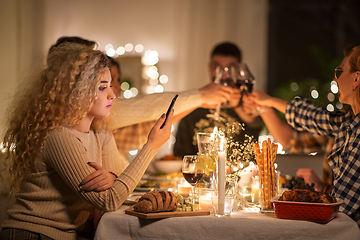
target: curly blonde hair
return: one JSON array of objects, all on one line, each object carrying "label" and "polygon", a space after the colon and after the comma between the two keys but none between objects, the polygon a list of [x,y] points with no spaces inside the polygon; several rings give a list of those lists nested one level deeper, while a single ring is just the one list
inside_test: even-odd
[{"label": "curly blonde hair", "polygon": [[[65,43],[52,50],[49,54],[45,68],[36,76],[28,80],[28,89],[24,93],[19,92],[16,96],[17,103],[9,115],[8,127],[4,137],[3,146],[6,150],[5,163],[4,165],[9,168],[10,178],[12,186],[12,192],[18,191],[21,183],[29,173],[37,171],[35,164],[36,159],[41,156],[45,141],[50,131],[60,126],[73,126],[79,122],[89,111],[97,95],[100,82],[106,67],[110,67],[107,57],[102,52],[91,49],[84,45],[69,43]],[[101,120],[93,123],[92,128],[96,130],[105,126]],[[18,96],[22,93],[22,97]]]}]

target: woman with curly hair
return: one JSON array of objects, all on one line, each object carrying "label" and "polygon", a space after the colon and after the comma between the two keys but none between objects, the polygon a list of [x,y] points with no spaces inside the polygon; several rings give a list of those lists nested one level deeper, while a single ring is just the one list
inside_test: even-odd
[{"label": "woman with curly hair", "polygon": [[10,174],[11,190],[16,200],[8,212],[8,219],[3,222],[0,239],[76,239],[84,236],[91,237],[94,228],[86,224],[94,208],[109,211],[116,211],[135,188],[155,154],[157,149],[169,139],[173,112],[169,116],[164,128],[160,129],[161,124],[165,121],[164,115],[157,121],[149,134],[147,142],[137,156],[127,167],[119,160],[117,148],[112,134],[106,128],[112,102],[115,97],[110,85],[111,79],[108,58],[102,53],[79,44],[65,43],[50,51],[46,66],[38,77],[34,77],[27,90],[22,90],[23,96],[17,95],[17,104],[10,115],[9,124],[3,143],[6,150],[6,163]]}]

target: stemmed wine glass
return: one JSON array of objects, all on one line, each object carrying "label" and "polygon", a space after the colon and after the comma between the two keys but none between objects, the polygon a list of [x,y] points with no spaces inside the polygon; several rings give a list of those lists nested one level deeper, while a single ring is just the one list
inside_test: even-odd
[{"label": "stemmed wine glass", "polygon": [[182,172],[185,179],[192,187],[191,194],[192,198],[192,202],[195,203],[195,186],[202,178],[205,172],[205,168],[203,162],[199,161],[197,155],[186,155],[183,157]]},{"label": "stemmed wine glass", "polygon": [[237,74],[236,79],[236,85],[240,90],[243,94],[243,92],[248,92],[248,93],[252,92],[253,86],[255,82],[255,78],[254,77],[250,71],[246,63],[240,63],[238,66]]},{"label": "stemmed wine glass", "polygon": [[[217,66],[215,70],[215,78],[214,83],[232,87],[235,88],[236,86],[236,80],[237,72],[235,66],[231,66],[222,68],[221,66]],[[220,109],[222,104],[220,103],[219,103],[214,114],[208,114],[207,117],[212,118],[213,118],[217,121],[220,121]],[[222,103],[225,105],[228,103]]]}]

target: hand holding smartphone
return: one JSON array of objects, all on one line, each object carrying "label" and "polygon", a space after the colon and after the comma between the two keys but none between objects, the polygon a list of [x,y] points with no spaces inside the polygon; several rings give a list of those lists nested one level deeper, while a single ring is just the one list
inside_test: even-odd
[{"label": "hand holding smartphone", "polygon": [[171,110],[173,107],[178,96],[178,94],[176,94],[172,100],[168,109],[167,110],[165,120],[161,126],[160,128],[161,130],[164,126],[167,120],[168,116],[169,115]]}]

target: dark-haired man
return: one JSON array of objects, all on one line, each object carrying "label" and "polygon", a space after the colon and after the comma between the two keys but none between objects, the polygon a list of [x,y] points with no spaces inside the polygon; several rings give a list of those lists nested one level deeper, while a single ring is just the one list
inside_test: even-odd
[{"label": "dark-haired man", "polygon": [[[206,119],[210,109],[198,108],[192,112],[181,120],[179,124],[176,136],[176,140],[173,151],[175,156],[183,157],[185,155],[190,155],[197,154],[198,150],[196,145],[193,144],[193,141],[195,125],[200,119]],[[245,139],[245,134],[252,136],[257,139],[262,128],[263,124],[260,118],[252,116],[245,112],[239,104],[240,98],[240,93],[236,92],[228,102],[228,108],[221,110],[240,123],[244,123],[245,130],[235,136],[235,140],[241,142]],[[211,76],[211,80],[214,81],[216,77],[216,70],[219,66],[221,69],[233,67],[231,66],[237,67],[241,63],[242,57],[241,50],[234,43],[228,42],[222,42],[215,46],[211,53],[210,58],[209,68]]]}]

